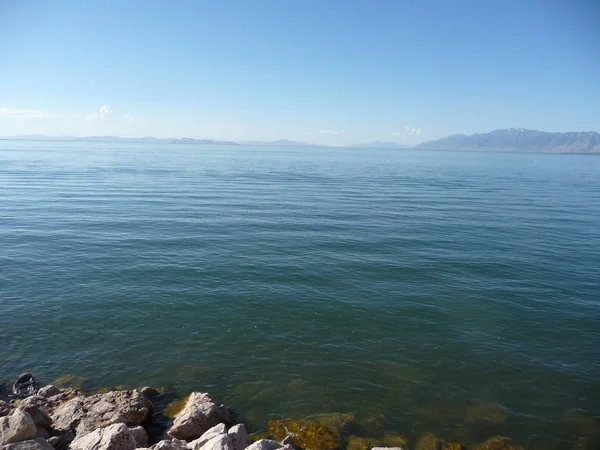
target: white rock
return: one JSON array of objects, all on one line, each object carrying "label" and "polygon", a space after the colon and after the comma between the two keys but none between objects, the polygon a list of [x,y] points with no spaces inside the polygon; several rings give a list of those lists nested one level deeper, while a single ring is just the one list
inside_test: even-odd
[{"label": "white rock", "polygon": [[212,439],[207,442],[201,447],[198,449],[205,450],[232,450],[232,444],[231,437],[226,434],[222,434],[213,437]]},{"label": "white rock", "polygon": [[34,440],[28,440],[11,444],[5,445],[0,447],[0,450],[55,450],[45,439],[41,438],[37,438]]},{"label": "white rock", "polygon": [[37,395],[44,397],[51,397],[55,395],[61,394],[61,390],[57,387],[53,385],[48,385],[44,387],[43,387],[38,391]]},{"label": "white rock", "polygon": [[250,445],[246,450],[277,450],[282,448],[283,446],[282,444],[276,441],[267,439],[262,439]]},{"label": "white rock", "polygon": [[188,443],[186,447],[190,450],[197,450],[201,448],[204,444],[216,436],[221,435],[227,434],[227,430],[225,424],[221,423],[216,425],[208,430],[199,438],[193,441]]},{"label": "white rock", "polygon": [[71,444],[71,450],[135,450],[137,446],[134,438],[125,424],[120,423],[107,426],[108,427],[97,429],[80,437],[78,436]]},{"label": "white rock", "polygon": [[244,424],[237,424],[229,429],[228,433],[231,437],[233,450],[243,450],[250,446],[252,442],[248,434]]},{"label": "white rock", "polygon": [[228,409],[216,404],[207,393],[193,392],[188,399],[184,408],[175,418],[174,423],[168,433],[169,437],[190,441],[197,439],[208,430],[219,423],[226,423],[230,421]]},{"label": "white rock", "polygon": [[171,440],[162,440],[155,444],[150,447],[151,450],[186,450],[186,441],[181,440],[177,439],[173,439]]},{"label": "white rock", "polygon": [[19,409],[15,409],[10,416],[0,417],[0,445],[4,445],[27,440],[32,440],[35,436],[37,431],[35,423],[29,414]]}]

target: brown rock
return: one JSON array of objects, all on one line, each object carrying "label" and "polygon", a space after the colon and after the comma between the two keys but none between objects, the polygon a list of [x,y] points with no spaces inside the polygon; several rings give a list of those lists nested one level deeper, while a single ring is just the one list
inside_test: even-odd
[{"label": "brown rock", "polygon": [[207,430],[220,423],[228,423],[230,420],[229,412],[222,406],[217,405],[207,393],[193,392],[189,397],[182,411],[175,416],[174,424],[168,432],[169,437],[190,441],[197,439]]},{"label": "brown rock", "polygon": [[33,439],[35,437],[37,430],[33,420],[29,414],[19,409],[14,410],[10,416],[0,417],[0,446]]}]

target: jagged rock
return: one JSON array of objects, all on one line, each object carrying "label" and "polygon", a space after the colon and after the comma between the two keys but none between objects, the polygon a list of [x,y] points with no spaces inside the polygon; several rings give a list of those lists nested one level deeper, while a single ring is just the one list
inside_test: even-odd
[{"label": "jagged rock", "polygon": [[198,449],[205,450],[232,450],[232,444],[231,437],[226,434],[220,434],[222,435],[217,435],[208,441],[201,447]]},{"label": "jagged rock", "polygon": [[227,434],[227,430],[225,424],[221,423],[211,428],[204,433],[197,439],[193,441],[188,443],[186,447],[191,450],[198,450],[206,443],[210,440],[217,436]]},{"label": "jagged rock", "polygon": [[46,405],[46,400],[43,396],[34,395],[24,399],[19,405],[20,409],[28,413],[31,417],[36,425],[37,426],[43,427],[47,428],[51,426],[52,420],[48,414],[45,407]]},{"label": "jagged rock", "polygon": [[136,442],[136,447],[147,447],[148,443],[148,434],[144,427],[140,426],[135,426],[133,427],[128,427],[130,433],[134,438]]},{"label": "jagged rock", "polygon": [[193,392],[189,397],[182,411],[176,415],[173,426],[169,429],[168,434],[171,437],[188,441],[192,441],[198,438],[209,429],[220,423],[228,423],[230,419],[227,409],[214,403],[210,396],[205,393]]},{"label": "jagged rock", "polygon": [[70,450],[70,443],[74,440],[75,436],[73,432],[69,431],[59,436],[55,436],[48,438],[48,442],[57,450]]},{"label": "jagged rock", "polygon": [[4,417],[5,416],[10,415],[14,408],[11,405],[4,401],[0,400],[0,417]]},{"label": "jagged rock", "polygon": [[0,445],[4,445],[32,439],[35,437],[37,429],[33,420],[29,414],[19,409],[15,409],[10,416],[0,417]]},{"label": "jagged rock", "polygon": [[[117,423],[123,423],[129,426],[137,426],[147,420],[151,415],[153,407],[152,402],[138,391],[133,390],[113,391],[88,397],[77,395],[63,403],[59,403],[53,408],[51,416],[53,423],[53,428],[60,431],[64,431],[74,429],[78,435],[100,428]],[[61,394],[50,398],[53,402],[65,394]]]},{"label": "jagged rock", "polygon": [[231,436],[233,450],[243,450],[247,448],[252,443],[244,424],[237,424],[229,429],[228,435]]},{"label": "jagged rock", "polygon": [[29,440],[11,444],[0,446],[0,450],[55,450],[45,439],[41,438],[37,438],[34,440]]},{"label": "jagged rock", "polygon": [[155,444],[150,447],[151,450],[187,450],[185,441],[177,439],[173,439],[169,440],[163,440]]},{"label": "jagged rock", "polygon": [[37,395],[44,397],[51,397],[55,395],[61,394],[61,390],[57,387],[53,385],[46,385],[48,386],[43,387],[38,391]]},{"label": "jagged rock", "polygon": [[117,423],[106,427],[97,429],[89,433],[76,438],[71,444],[71,450],[135,450],[137,446],[134,438],[127,427],[124,423]]},{"label": "jagged rock", "polygon": [[17,379],[13,385],[13,393],[17,396],[21,397],[25,397],[36,394],[39,388],[39,386],[37,382],[31,373],[22,373]]},{"label": "jagged rock", "polygon": [[262,439],[255,442],[244,450],[278,450],[283,448],[283,445],[277,441],[266,439]]}]

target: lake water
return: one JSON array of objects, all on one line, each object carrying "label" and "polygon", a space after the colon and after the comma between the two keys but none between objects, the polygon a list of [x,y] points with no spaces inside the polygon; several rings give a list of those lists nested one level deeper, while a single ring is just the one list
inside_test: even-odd
[{"label": "lake water", "polygon": [[363,418],[384,416],[385,427],[414,439],[425,431],[466,443],[481,441],[493,434],[509,435],[529,449],[593,448],[600,438],[600,156],[343,149],[0,141],[0,379],[12,380],[22,371],[31,371],[44,383],[67,373],[83,377],[89,389],[113,385],[169,385],[182,394],[201,389],[239,412],[253,430],[261,431],[269,419],[302,417],[331,412],[352,412]]}]

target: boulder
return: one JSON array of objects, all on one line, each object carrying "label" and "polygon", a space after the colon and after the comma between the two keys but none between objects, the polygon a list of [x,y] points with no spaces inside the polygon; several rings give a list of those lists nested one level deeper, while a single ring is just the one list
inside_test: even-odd
[{"label": "boulder", "polygon": [[222,406],[217,405],[207,393],[193,392],[189,397],[183,409],[175,417],[173,426],[168,431],[169,437],[190,441],[197,439],[208,430],[219,423],[228,423],[230,420],[229,412]]},{"label": "boulder", "polygon": [[231,438],[233,450],[243,450],[247,448],[252,443],[244,424],[237,424],[229,429],[228,433]]},{"label": "boulder", "polygon": [[141,424],[151,417],[153,406],[151,401],[137,390],[128,390],[126,391],[112,391],[87,397],[83,396],[77,391],[70,391],[77,393],[71,398],[61,403],[60,400],[64,393],[50,398],[52,402],[57,404],[50,405],[52,412],[51,416],[53,423],[53,428],[59,431],[75,430],[77,434],[82,434],[117,423],[123,423],[129,426],[136,426]]},{"label": "boulder", "polygon": [[0,417],[4,417],[5,416],[10,415],[14,408],[9,404],[6,402],[2,400],[0,400]]},{"label": "boulder", "polygon": [[51,426],[52,420],[47,412],[46,404],[46,400],[43,396],[34,395],[24,399],[19,405],[19,408],[29,414],[33,420],[36,426],[43,427],[47,428]]},{"label": "boulder", "polygon": [[134,438],[136,442],[136,446],[139,448],[148,446],[148,434],[144,427],[140,426],[135,426],[133,427],[128,427],[130,433]]},{"label": "boulder", "polygon": [[283,445],[277,441],[266,439],[262,439],[255,442],[244,450],[278,450],[283,448]]},{"label": "boulder", "polygon": [[10,416],[0,417],[0,445],[4,445],[32,439],[35,437],[37,431],[35,423],[29,414],[19,409],[14,410]]},{"label": "boulder", "polygon": [[33,395],[37,393],[39,386],[37,382],[31,373],[22,373],[13,384],[13,392],[16,396],[21,397],[25,397]]},{"label": "boulder", "polygon": [[38,438],[34,440],[29,440],[11,444],[0,446],[0,450],[55,450],[44,438]]},{"label": "boulder", "polygon": [[43,387],[38,391],[37,395],[44,397],[51,397],[55,395],[61,394],[61,390],[57,387],[53,385],[46,385],[48,386]]},{"label": "boulder", "polygon": [[221,423],[211,428],[204,433],[203,433],[201,437],[187,444],[187,448],[191,450],[198,450],[206,443],[210,440],[217,436],[227,434],[227,430],[225,424]]},{"label": "boulder", "polygon": [[223,434],[215,436],[204,444],[200,449],[203,450],[232,450],[232,444],[231,437],[227,434]]},{"label": "boulder", "polygon": [[155,444],[150,447],[151,450],[187,450],[185,441],[177,439],[170,440],[163,440]]},{"label": "boulder", "polygon": [[73,432],[69,431],[59,436],[53,436],[47,439],[50,444],[57,450],[69,450],[71,442],[74,440],[75,436]]},{"label": "boulder", "polygon": [[106,427],[97,429],[87,434],[77,437],[71,444],[71,450],[135,450],[137,446],[134,438],[127,427],[124,423],[117,423]]}]

